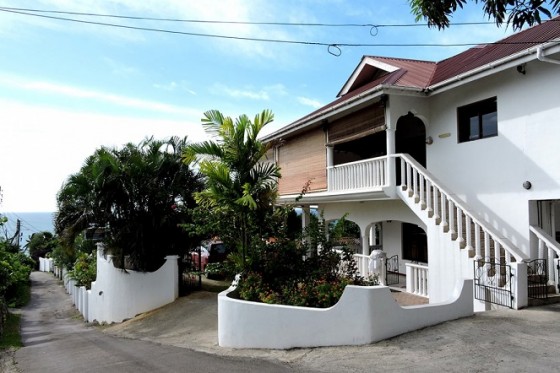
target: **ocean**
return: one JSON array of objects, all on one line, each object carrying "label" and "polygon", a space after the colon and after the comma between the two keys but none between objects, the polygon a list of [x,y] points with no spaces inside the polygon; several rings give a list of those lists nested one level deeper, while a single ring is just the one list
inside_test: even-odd
[{"label": "ocean", "polygon": [[21,223],[21,227],[20,244],[22,248],[25,245],[32,234],[37,232],[48,231],[54,234],[54,226],[53,222],[54,212],[0,212],[0,215],[8,218],[8,222],[4,226],[0,234],[5,235],[10,238],[15,234],[16,230],[17,220],[19,219]]}]

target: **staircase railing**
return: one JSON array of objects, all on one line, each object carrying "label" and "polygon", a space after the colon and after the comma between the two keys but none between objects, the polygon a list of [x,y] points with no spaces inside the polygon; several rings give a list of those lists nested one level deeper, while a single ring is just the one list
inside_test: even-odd
[{"label": "staircase railing", "polygon": [[426,210],[429,217],[434,219],[435,223],[443,227],[444,232],[450,232],[452,240],[458,240],[460,247],[469,250],[469,255],[478,259],[483,258],[488,262],[492,261],[496,263],[507,264],[521,261],[528,258],[525,254],[502,239],[498,233],[485,222],[478,219],[458,200],[452,197],[435,177],[428,173],[419,163],[409,156],[404,154],[396,154],[391,156],[400,159],[400,188],[414,199],[415,203],[419,203],[422,210]]},{"label": "staircase railing", "polygon": [[531,236],[531,241],[536,238],[537,242],[536,248],[537,252],[532,254],[540,259],[547,259],[547,272],[549,280],[555,279],[560,283],[560,279],[555,277],[555,259],[560,258],[560,244],[554,238],[541,228],[534,226],[530,226],[529,228]]},{"label": "staircase railing", "polygon": [[560,258],[560,244],[554,238],[541,228],[531,225],[529,228],[532,235],[537,238],[538,242],[537,246],[538,252],[537,254],[539,258],[543,258],[546,253],[546,250],[550,251],[551,249]]}]

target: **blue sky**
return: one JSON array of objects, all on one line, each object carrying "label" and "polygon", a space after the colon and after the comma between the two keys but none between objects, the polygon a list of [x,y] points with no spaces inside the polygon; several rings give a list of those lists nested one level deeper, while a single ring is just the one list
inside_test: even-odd
[{"label": "blue sky", "polygon": [[[192,143],[206,139],[199,121],[205,111],[216,108],[233,117],[244,113],[252,116],[264,109],[271,109],[277,118],[267,131],[281,127],[332,101],[363,55],[375,55],[439,61],[461,51],[467,47],[383,47],[377,46],[341,47],[341,56],[335,57],[323,46],[234,40],[135,30],[49,19],[0,11],[0,186],[4,193],[0,211],[55,211],[57,192],[68,175],[78,171],[85,158],[101,145],[119,146],[127,142],[137,143],[146,137],[188,136]],[[406,0],[209,0],[204,1],[176,0],[56,0],[16,1],[0,0],[0,7],[10,7],[144,17],[220,21],[356,24],[411,24],[415,21]],[[456,26],[444,31],[422,27],[379,27],[374,37],[369,27],[324,27],[170,22],[93,17],[47,13],[40,14],[139,27],[163,29],[191,33],[215,34],[239,37],[339,44],[446,44],[491,42],[510,34],[512,29],[497,28],[493,25]],[[478,6],[473,5],[454,16],[454,22],[487,22]]]}]

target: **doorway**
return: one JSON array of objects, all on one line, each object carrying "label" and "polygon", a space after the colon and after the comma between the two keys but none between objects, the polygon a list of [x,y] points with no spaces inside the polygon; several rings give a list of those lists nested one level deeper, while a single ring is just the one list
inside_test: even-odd
[{"label": "doorway", "polygon": [[395,137],[396,142],[395,147],[397,153],[404,153],[408,154],[424,167],[426,167],[426,131],[425,126],[421,119],[420,119],[409,112],[408,114],[399,118],[397,122]]}]

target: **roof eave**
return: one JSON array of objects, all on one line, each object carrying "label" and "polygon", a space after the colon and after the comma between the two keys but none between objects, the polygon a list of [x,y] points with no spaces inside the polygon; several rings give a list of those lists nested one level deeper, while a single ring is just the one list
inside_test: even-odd
[{"label": "roof eave", "polygon": [[362,104],[375,98],[380,97],[384,94],[391,94],[425,96],[424,88],[388,85],[382,84],[365,91],[351,98],[317,112],[313,116],[304,118],[294,122],[262,138],[262,140],[266,142],[299,132],[303,129],[312,127],[321,123],[326,119],[341,112],[352,108]]},{"label": "roof eave", "polygon": [[444,92],[462,85],[479,79],[486,76],[505,70],[521,63],[525,63],[529,61],[537,59],[536,55],[538,48],[547,49],[555,47],[560,48],[560,39],[555,39],[555,40],[537,45],[495,61],[450,78],[438,83],[431,85],[426,88],[426,91],[432,95]]}]

